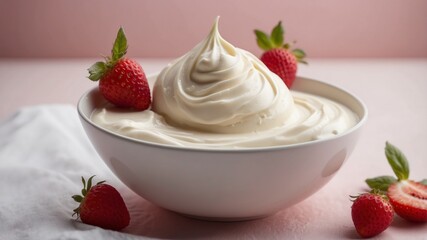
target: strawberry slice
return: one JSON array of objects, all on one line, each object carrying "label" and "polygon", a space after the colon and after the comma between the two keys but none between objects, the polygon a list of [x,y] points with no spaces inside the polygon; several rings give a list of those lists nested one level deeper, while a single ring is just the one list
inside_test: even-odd
[{"label": "strawberry slice", "polygon": [[397,178],[390,176],[382,176],[374,178],[366,179],[366,183],[373,189],[376,189],[380,191],[386,192],[391,204],[393,207],[396,214],[405,219],[410,221],[421,222],[427,222],[427,179],[420,182],[416,182],[412,180],[409,180],[409,164],[405,156],[398,148],[387,142],[386,143],[385,153],[389,163]]},{"label": "strawberry slice", "polygon": [[388,192],[387,194],[394,209],[397,214],[403,218],[410,221],[421,222],[427,222],[427,186],[417,182],[410,180],[403,180],[393,184],[388,188]]}]

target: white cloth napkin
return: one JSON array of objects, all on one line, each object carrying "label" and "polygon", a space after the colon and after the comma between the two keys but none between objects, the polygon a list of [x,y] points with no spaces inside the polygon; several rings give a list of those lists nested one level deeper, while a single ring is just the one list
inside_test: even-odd
[{"label": "white cloth napkin", "polygon": [[[159,208],[138,196],[117,180],[96,153],[84,132],[74,106],[68,105],[48,105],[24,108],[0,123],[0,240],[42,239],[145,239],[150,238],[175,239],[324,239],[357,238],[350,216],[350,205],[345,184],[336,184],[327,189],[292,207],[281,211],[273,216],[253,221],[226,223],[195,220]],[[131,224],[121,232],[107,230],[84,224],[72,218],[72,210],[78,205],[70,198],[74,194],[79,193],[82,187],[80,176],[88,177],[94,174],[97,175],[95,181],[105,180],[117,188],[123,197],[131,215]]]},{"label": "white cloth napkin", "polygon": [[97,180],[104,178],[118,185],[109,170],[100,160],[83,131],[74,108],[70,106],[56,105],[58,106],[44,106],[25,108],[3,122],[0,126],[0,239],[95,239],[106,236],[119,235],[123,234],[86,225],[76,221],[71,216],[71,210],[76,206],[70,196],[75,193],[79,193],[81,188],[80,176],[88,177],[93,174],[99,176]]}]

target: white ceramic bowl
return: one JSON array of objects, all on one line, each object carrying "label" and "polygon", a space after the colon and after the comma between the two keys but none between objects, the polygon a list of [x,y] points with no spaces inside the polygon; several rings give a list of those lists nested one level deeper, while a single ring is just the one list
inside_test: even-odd
[{"label": "white ceramic bowl", "polygon": [[[167,146],[134,139],[116,134],[97,125],[89,119],[94,108],[104,105],[105,101],[96,87],[84,94],[78,103],[78,111],[83,126],[93,145],[101,157],[118,178],[131,189],[142,197],[159,206],[185,215],[212,220],[240,220],[257,218],[269,215],[303,200],[317,191],[331,179],[350,155],[358,139],[361,128],[367,118],[367,110],[364,104],[356,97],[341,89],[318,81],[305,78],[297,78],[292,89],[330,98],[345,105],[359,115],[361,122],[344,134],[328,139],[285,146],[240,150],[196,149]],[[149,81],[153,83],[153,76]]]}]

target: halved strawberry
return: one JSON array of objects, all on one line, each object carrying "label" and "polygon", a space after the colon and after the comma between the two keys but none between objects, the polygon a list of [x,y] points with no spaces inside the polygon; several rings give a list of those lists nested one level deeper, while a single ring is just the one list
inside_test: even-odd
[{"label": "halved strawberry", "polygon": [[381,191],[386,192],[397,215],[407,220],[419,222],[427,222],[427,185],[425,184],[426,180],[419,182],[409,180],[409,164],[405,156],[398,148],[387,142],[386,143],[385,152],[387,159],[397,178],[390,176],[382,176],[370,179],[366,179],[366,183],[373,189],[377,189]]},{"label": "halved strawberry", "polygon": [[417,182],[410,180],[401,180],[391,185],[388,189],[387,194],[394,209],[397,214],[401,217],[410,221],[423,222],[427,222],[427,186]]}]

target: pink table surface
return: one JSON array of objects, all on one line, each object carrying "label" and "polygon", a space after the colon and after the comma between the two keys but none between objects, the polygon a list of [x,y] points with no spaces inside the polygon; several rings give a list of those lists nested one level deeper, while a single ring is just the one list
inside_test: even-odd
[{"label": "pink table surface", "polygon": [[[229,223],[207,222],[189,219],[149,206],[150,216],[158,219],[151,228],[151,232],[144,237],[155,238],[210,238],[221,239],[225,238],[260,239],[349,239],[358,238],[351,221],[349,196],[362,192],[366,189],[364,178],[393,174],[384,156],[384,147],[386,139],[404,151],[410,162],[411,176],[416,181],[427,177],[427,164],[425,150],[427,135],[427,59],[332,59],[326,60],[312,59],[309,66],[300,66],[299,75],[324,81],[341,87],[360,97],[366,104],[369,110],[369,117],[358,145],[344,166],[328,184],[318,192],[304,201],[267,218],[253,221]],[[90,59],[47,59],[43,60],[31,59],[18,60],[10,59],[0,59],[0,122],[22,106],[55,103],[66,103],[75,104],[82,93],[97,84],[85,79],[86,70],[94,60]],[[427,225],[409,223],[396,216],[392,226],[376,238],[381,239],[427,239]],[[139,59],[147,74],[158,72],[170,60],[166,59]]]}]

